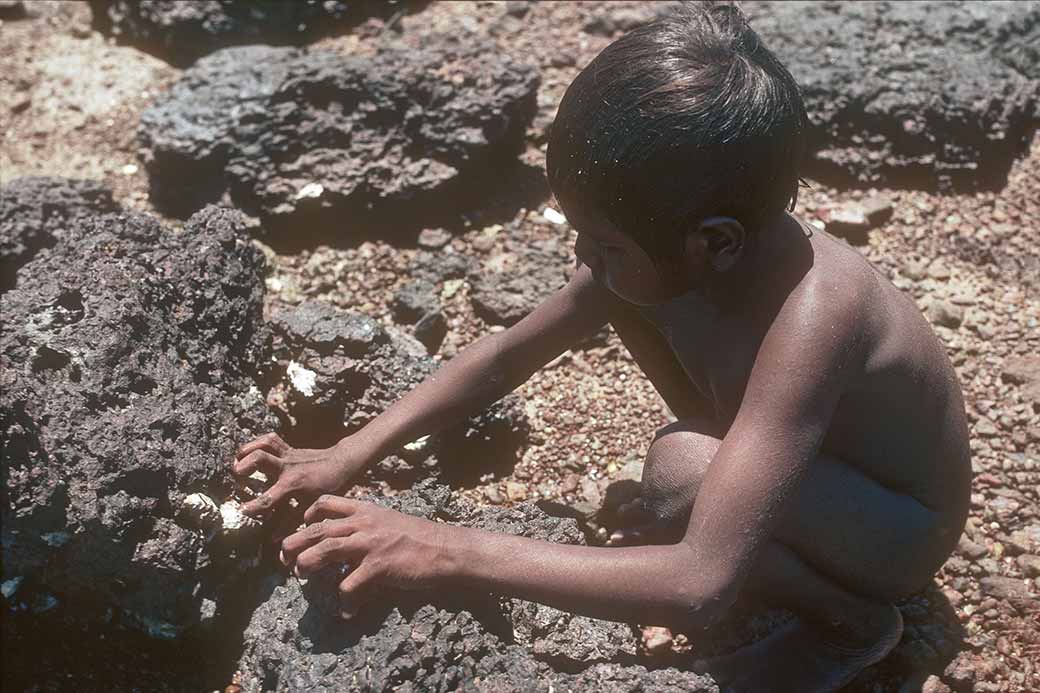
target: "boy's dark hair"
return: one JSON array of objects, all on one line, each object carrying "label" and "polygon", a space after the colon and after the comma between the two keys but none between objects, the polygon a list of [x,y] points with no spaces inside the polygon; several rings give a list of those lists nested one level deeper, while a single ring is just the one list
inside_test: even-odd
[{"label": "boy's dark hair", "polygon": [[808,119],[795,80],[749,26],[741,10],[729,3],[688,3],[670,15],[629,32],[605,48],[573,81],[563,98],[550,133],[547,154],[547,174],[554,194],[580,208],[593,208],[640,245],[656,263],[680,254],[685,231],[711,215],[733,216],[752,231],[796,202],[799,183],[798,169],[805,154]]}]

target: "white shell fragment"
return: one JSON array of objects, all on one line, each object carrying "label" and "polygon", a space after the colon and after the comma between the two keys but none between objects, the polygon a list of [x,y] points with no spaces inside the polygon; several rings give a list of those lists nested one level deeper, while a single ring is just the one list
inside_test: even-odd
[{"label": "white shell fragment", "polygon": [[296,193],[295,198],[297,200],[308,198],[316,198],[321,196],[324,192],[324,188],[320,183],[312,182],[305,185]]},{"label": "white shell fragment", "polygon": [[422,452],[427,446],[431,436],[429,435],[425,435],[403,446],[405,450],[412,452]]},{"label": "white shell fragment", "polygon": [[316,383],[316,373],[303,367],[294,361],[291,360],[287,368],[287,373],[294,388],[307,397],[313,397]]},{"label": "white shell fragment", "polygon": [[560,225],[566,223],[566,217],[561,213],[551,207],[547,207],[542,214],[544,218],[554,224]]},{"label": "white shell fragment", "polygon": [[219,509],[223,532],[228,533],[260,526],[260,523],[255,519],[243,513],[241,509],[242,505],[238,501],[230,500],[223,503]]}]

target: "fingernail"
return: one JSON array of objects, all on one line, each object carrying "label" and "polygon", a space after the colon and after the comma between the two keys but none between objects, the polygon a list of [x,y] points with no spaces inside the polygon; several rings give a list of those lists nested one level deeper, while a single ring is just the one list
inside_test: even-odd
[{"label": "fingernail", "polygon": [[279,561],[283,563],[284,565],[288,565],[284,552],[284,551],[279,550]]},{"label": "fingernail", "polygon": [[300,572],[298,566],[294,565],[292,569],[293,574],[298,578],[302,577]]}]

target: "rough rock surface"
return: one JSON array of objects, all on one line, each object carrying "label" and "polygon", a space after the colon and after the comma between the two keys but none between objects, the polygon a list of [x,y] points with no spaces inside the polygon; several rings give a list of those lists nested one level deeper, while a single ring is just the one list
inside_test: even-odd
[{"label": "rough rock surface", "polygon": [[[337,618],[335,582],[312,579],[304,585],[291,577],[286,584],[274,588],[269,599],[255,611],[245,634],[238,684],[248,692],[273,690],[306,691],[348,687],[367,690],[452,691],[591,690],[594,686],[605,691],[714,691],[718,689],[708,677],[672,668],[650,671],[631,662],[638,638],[630,626],[564,614],[540,605],[482,594],[421,595],[396,593],[386,600],[388,607],[372,607],[346,623]],[[456,498],[444,487],[425,482],[415,489],[393,498],[369,499],[397,510],[424,517],[557,542],[584,543],[575,521],[550,516],[530,503],[508,509],[482,508]]]},{"label": "rough rock surface", "polygon": [[28,177],[17,179],[0,188],[0,292],[14,287],[16,270],[31,259],[40,249],[53,246],[59,238],[74,235],[84,216],[118,211],[118,206],[113,200],[111,191],[98,181],[42,177]]},{"label": "rough rock surface", "polygon": [[291,2],[280,0],[252,0],[246,3],[217,0],[194,0],[190,2],[166,2],[162,0],[90,0],[96,29],[181,67],[186,67],[202,56],[224,47],[247,44],[293,45],[306,43],[324,35],[346,28],[372,16],[387,17],[402,7],[402,3],[377,0],[306,0]]},{"label": "rough rock surface", "polygon": [[493,271],[474,272],[471,276],[472,285],[470,295],[476,314],[489,323],[508,326],[513,325],[533,310],[540,303],[566,283],[568,269],[572,267],[573,258],[562,243],[550,239],[532,244],[508,243],[506,252],[494,257],[487,263]]},{"label": "rough rock surface", "polygon": [[17,286],[0,297],[5,326],[0,341],[0,441],[3,484],[3,580],[19,584],[18,600],[61,609],[73,619],[95,611],[158,638],[172,638],[219,615],[228,590],[234,589],[254,559],[256,544],[227,542],[225,533],[191,525],[179,512],[186,495],[201,491],[221,501],[234,491],[226,463],[238,443],[277,423],[268,413],[252,378],[265,359],[267,341],[261,317],[263,256],[244,236],[239,214],[209,207],[195,215],[180,234],[167,230],[151,217],[130,214],[89,217],[22,268]]},{"label": "rough rock surface", "polygon": [[809,174],[827,181],[931,189],[1001,187],[1015,157],[1025,152],[1037,125],[1040,90],[1040,4],[1033,2],[897,2],[857,3],[760,2],[744,4],[754,28],[795,77],[801,87],[814,127],[811,146],[815,153]]},{"label": "rough rock surface", "polygon": [[207,203],[218,201],[225,189],[224,168],[233,145],[235,125],[255,110],[261,109],[283,79],[292,60],[302,54],[298,49],[256,45],[228,48],[201,59],[178,80],[158,102],[142,113],[138,134],[144,163],[148,174],[151,199],[157,207],[177,216],[187,216]]},{"label": "rough rock surface", "polygon": [[[273,388],[268,398],[287,418],[286,434],[312,445],[332,444],[346,433],[356,431],[433,372],[437,363],[427,355],[427,349],[414,338],[393,328],[385,328],[370,318],[315,301],[310,301],[278,312],[271,318],[279,339],[276,351],[284,376]],[[517,397],[511,395],[459,426],[409,445],[377,466],[377,473],[395,473],[397,483],[408,483],[422,467],[436,472],[439,451],[451,456],[452,464],[438,471],[450,478],[458,479],[515,462],[515,452],[527,433],[526,420]]]},{"label": "rough rock surface", "polygon": [[[502,57],[486,42],[432,34],[415,47],[385,43],[371,56],[343,56],[322,50],[300,54],[288,49],[228,49],[201,61],[142,117],[141,138],[149,171],[157,182],[186,176],[209,181],[205,188],[218,197],[223,188],[217,173],[223,168],[235,202],[265,218],[265,227],[282,234],[363,228],[379,211],[381,224],[434,210],[478,183],[497,159],[516,153],[536,107],[537,71]],[[246,94],[244,105],[237,105],[239,91]],[[255,51],[265,52],[258,64]]]}]

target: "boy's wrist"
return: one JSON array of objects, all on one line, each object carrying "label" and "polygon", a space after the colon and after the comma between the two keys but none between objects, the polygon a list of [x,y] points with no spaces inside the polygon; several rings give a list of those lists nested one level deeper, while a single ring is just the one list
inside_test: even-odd
[{"label": "boy's wrist", "polygon": [[470,568],[480,562],[480,548],[482,544],[482,532],[461,526],[442,524],[438,526],[438,538],[432,563],[435,583],[464,581],[474,576],[470,574]]}]

